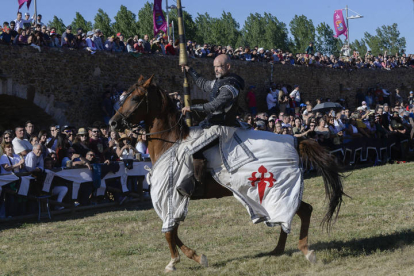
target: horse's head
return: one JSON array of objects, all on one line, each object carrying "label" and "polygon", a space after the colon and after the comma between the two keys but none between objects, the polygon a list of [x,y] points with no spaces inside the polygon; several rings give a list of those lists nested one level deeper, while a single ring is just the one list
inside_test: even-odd
[{"label": "horse's head", "polygon": [[121,129],[130,128],[134,125],[145,119],[149,112],[149,102],[148,98],[150,87],[152,82],[153,76],[151,76],[148,80],[144,81],[142,74],[137,83],[131,86],[124,97],[121,102],[120,108],[116,112],[109,122],[112,129]]}]

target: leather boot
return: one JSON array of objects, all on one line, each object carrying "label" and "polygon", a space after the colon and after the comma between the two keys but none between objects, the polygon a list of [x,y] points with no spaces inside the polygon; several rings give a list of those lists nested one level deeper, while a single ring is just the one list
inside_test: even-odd
[{"label": "leather boot", "polygon": [[198,159],[194,158],[193,160],[194,172],[194,179],[192,179],[182,183],[176,187],[177,191],[183,196],[191,197],[191,196],[194,192],[196,189],[196,184],[198,184],[197,187],[199,187],[201,183],[202,184],[205,179],[206,169],[207,160],[205,159]]},{"label": "leather boot", "polygon": [[194,178],[191,178],[186,181],[179,184],[176,188],[176,189],[182,196],[191,197],[195,189],[195,182],[196,182]]}]

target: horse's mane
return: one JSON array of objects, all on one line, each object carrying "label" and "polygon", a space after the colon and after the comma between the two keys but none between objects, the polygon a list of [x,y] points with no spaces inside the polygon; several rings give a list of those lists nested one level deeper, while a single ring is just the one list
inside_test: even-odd
[{"label": "horse's mane", "polygon": [[185,115],[181,116],[181,113],[177,110],[177,106],[171,98],[156,85],[153,85],[156,87],[157,91],[161,97],[161,113],[166,114],[165,129],[173,129],[168,133],[174,133],[175,137],[185,139],[189,134],[189,128],[185,121]]}]

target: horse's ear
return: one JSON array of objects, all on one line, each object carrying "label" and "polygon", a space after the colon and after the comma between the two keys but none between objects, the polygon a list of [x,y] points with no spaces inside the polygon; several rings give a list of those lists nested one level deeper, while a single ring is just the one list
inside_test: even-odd
[{"label": "horse's ear", "polygon": [[147,88],[151,85],[154,75],[152,75],[143,85],[144,88]]},{"label": "horse's ear", "polygon": [[138,80],[137,82],[139,86],[140,85],[143,84],[144,80],[144,77],[141,75]]}]

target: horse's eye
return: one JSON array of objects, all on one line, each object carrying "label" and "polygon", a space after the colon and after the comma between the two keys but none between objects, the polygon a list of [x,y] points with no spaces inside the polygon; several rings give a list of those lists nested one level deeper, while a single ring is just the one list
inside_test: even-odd
[{"label": "horse's eye", "polygon": [[140,101],[140,97],[138,96],[134,96],[132,99],[133,101],[138,102]]}]

